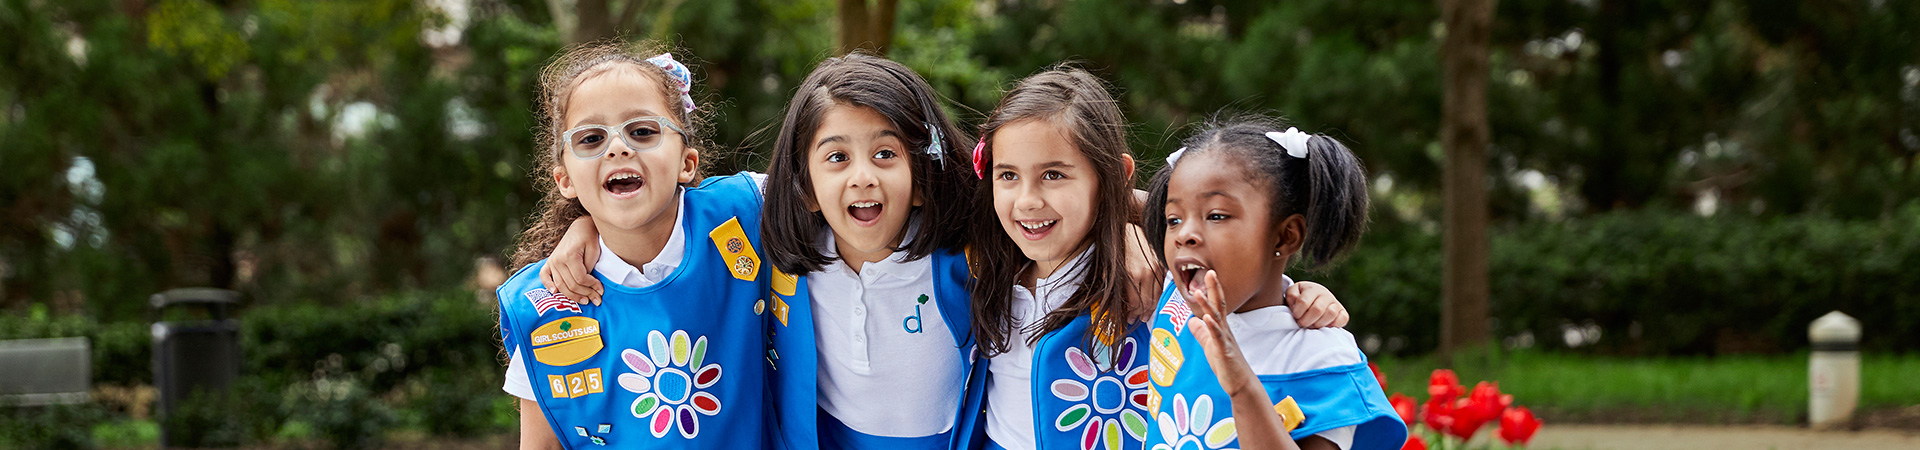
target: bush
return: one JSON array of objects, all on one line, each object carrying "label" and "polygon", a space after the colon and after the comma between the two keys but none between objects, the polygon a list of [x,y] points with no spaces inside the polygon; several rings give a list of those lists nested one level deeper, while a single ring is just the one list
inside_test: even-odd
[{"label": "bush", "polygon": [[107,414],[102,406],[92,403],[85,403],[76,405],[60,405],[33,407],[0,407],[0,450],[28,449],[45,450],[89,449],[95,447],[91,434],[91,428],[96,424],[104,421]]},{"label": "bush", "polygon": [[[1580,349],[1610,354],[1687,355],[1784,352],[1806,347],[1806,326],[1818,316],[1837,309],[1861,320],[1865,331],[1862,347],[1870,351],[1912,351],[1920,340],[1920,275],[1913,270],[1920,262],[1920,203],[1879,221],[1841,221],[1809,217],[1777,218],[1711,217],[1640,212],[1611,213],[1567,222],[1518,225],[1494,231],[1490,261],[1490,308],[1497,337],[1529,336],[1536,346],[1567,348],[1562,336],[1568,326],[1599,331],[1598,342]],[[1440,236],[1400,227],[1371,232],[1350,260],[1324,275],[1311,274],[1301,277],[1323,282],[1337,292],[1353,314],[1351,329],[1358,336],[1379,335],[1382,350],[1405,354],[1425,352],[1437,347],[1441,269]]]}]

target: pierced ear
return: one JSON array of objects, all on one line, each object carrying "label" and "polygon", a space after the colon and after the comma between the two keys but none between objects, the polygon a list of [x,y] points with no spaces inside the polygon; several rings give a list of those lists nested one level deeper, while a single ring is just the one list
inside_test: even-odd
[{"label": "pierced ear", "polygon": [[677,182],[681,184],[691,183],[697,175],[700,158],[699,152],[697,148],[688,147],[683,154],[683,164],[677,178]]},{"label": "pierced ear", "polygon": [[1276,257],[1288,257],[1298,252],[1304,246],[1305,219],[1303,215],[1295,214],[1282,219],[1281,223],[1275,228],[1276,236],[1275,244]]},{"label": "pierced ear", "polygon": [[552,176],[559,192],[564,198],[573,199],[578,197],[577,193],[570,183],[570,178],[564,167],[559,166],[555,166],[552,171]]}]

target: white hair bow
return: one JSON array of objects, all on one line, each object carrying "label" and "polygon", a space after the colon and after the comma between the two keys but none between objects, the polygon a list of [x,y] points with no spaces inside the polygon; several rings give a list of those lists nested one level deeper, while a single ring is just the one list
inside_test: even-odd
[{"label": "white hair bow", "polygon": [[1165,160],[1168,167],[1173,166],[1184,154],[1187,149],[1186,147],[1183,147],[1170,154]]},{"label": "white hair bow", "polygon": [[1283,147],[1291,157],[1306,159],[1309,156],[1307,143],[1311,136],[1293,127],[1289,127],[1285,132],[1265,132],[1266,137]]}]

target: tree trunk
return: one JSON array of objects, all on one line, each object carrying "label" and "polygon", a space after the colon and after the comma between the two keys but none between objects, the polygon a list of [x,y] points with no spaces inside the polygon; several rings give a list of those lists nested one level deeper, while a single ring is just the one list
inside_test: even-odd
[{"label": "tree trunk", "polygon": [[1489,74],[1489,46],[1493,0],[1442,0],[1441,9],[1446,31],[1441,50],[1444,79],[1443,123],[1441,137],[1446,156],[1443,172],[1444,220],[1443,249],[1444,256],[1440,351],[1444,355],[1489,341],[1488,308],[1488,201],[1485,183],[1488,145],[1490,134],[1486,110],[1486,91]]},{"label": "tree trunk", "polygon": [[840,55],[859,50],[864,50],[880,55],[885,55],[892,38],[897,8],[897,0],[838,0],[837,16],[839,27],[836,37],[836,46]]}]

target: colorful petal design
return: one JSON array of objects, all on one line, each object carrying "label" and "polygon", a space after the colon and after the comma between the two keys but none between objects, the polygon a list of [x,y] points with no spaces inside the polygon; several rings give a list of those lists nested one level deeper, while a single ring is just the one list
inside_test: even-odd
[{"label": "colorful petal design", "polygon": [[1084,384],[1074,380],[1060,379],[1062,380],[1055,380],[1051,385],[1051,390],[1056,397],[1062,400],[1075,401],[1085,400],[1089,394],[1089,388]]},{"label": "colorful petal design", "polygon": [[1122,413],[1120,422],[1129,435],[1135,440],[1144,440],[1148,431],[1148,426],[1144,417],[1137,411],[1128,410]]},{"label": "colorful petal design", "polygon": [[621,387],[631,392],[638,393],[648,393],[651,387],[651,383],[648,378],[637,374],[619,374],[617,381]]},{"label": "colorful petal design", "polygon": [[710,416],[715,415],[721,410],[721,405],[716,396],[708,392],[698,392],[691,398],[690,403],[696,412]]},{"label": "colorful petal design", "polygon": [[622,351],[622,358],[626,365],[640,376],[645,377],[651,377],[656,367],[652,361],[643,354],[634,349],[626,349]]},{"label": "colorful petal design", "polygon": [[672,363],[677,366],[687,366],[687,362],[691,351],[691,343],[687,333],[683,330],[676,330],[672,336],[671,340],[672,356]]},{"label": "colorful petal design", "polygon": [[697,416],[717,416],[722,408],[721,399],[714,393],[703,390],[716,384],[724,376],[720,363],[709,363],[706,358],[709,345],[708,336],[694,337],[684,330],[673,330],[670,335],[659,330],[649,331],[646,352],[628,348],[621,353],[622,361],[634,372],[620,374],[616,380],[623,389],[641,394],[631,405],[632,415],[646,420],[648,431],[657,439],[677,430],[682,437],[692,439],[697,438],[701,427]]},{"label": "colorful petal design", "polygon": [[1229,417],[1213,425],[1205,434],[1204,440],[1208,447],[1215,448],[1219,448],[1226,445],[1232,441],[1237,437],[1235,423],[1233,418]]},{"label": "colorful petal design", "polygon": [[662,407],[657,409],[649,425],[650,433],[657,438],[663,437],[673,428],[674,416],[673,409],[669,407]]},{"label": "colorful petal design", "polygon": [[1057,430],[1062,431],[1069,431],[1085,422],[1091,415],[1091,410],[1086,404],[1076,404],[1060,414],[1056,419],[1055,425]]},{"label": "colorful petal design", "polygon": [[681,435],[687,439],[691,439],[697,436],[699,429],[699,424],[692,407],[688,405],[681,405],[678,409],[679,430]]},{"label": "colorful petal design", "polygon": [[652,358],[652,361],[659,367],[666,367],[669,362],[670,349],[665,335],[658,330],[654,330],[649,333],[648,341],[649,345],[649,354]]},{"label": "colorful petal design", "polygon": [[1103,435],[1107,450],[1122,450],[1120,439],[1120,429],[1118,421],[1112,420],[1104,422]]},{"label": "colorful petal design", "polygon": [[698,372],[694,379],[694,386],[703,389],[711,386],[721,379],[722,375],[722,367],[718,364],[709,364]]},{"label": "colorful petal design", "polygon": [[707,347],[707,338],[703,335],[694,344],[688,367],[702,367]]},{"label": "colorful petal design", "polygon": [[1081,450],[1093,450],[1099,441],[1101,425],[1100,419],[1094,418],[1082,432],[1081,445]]},{"label": "colorful petal design", "polygon": [[638,418],[645,418],[653,412],[659,405],[659,398],[654,394],[648,393],[642,395],[633,402],[631,410],[634,416]]}]

